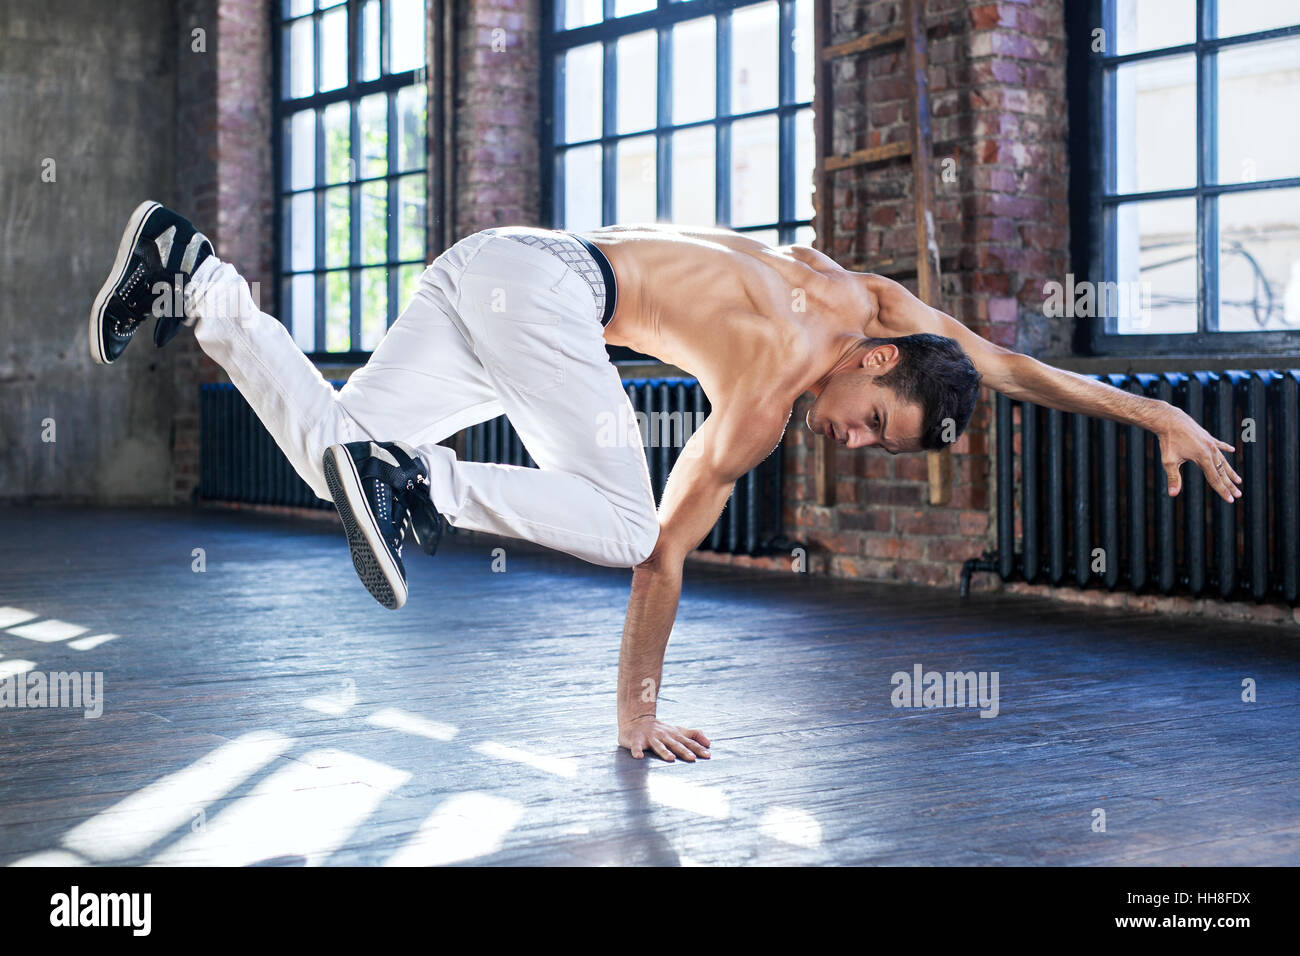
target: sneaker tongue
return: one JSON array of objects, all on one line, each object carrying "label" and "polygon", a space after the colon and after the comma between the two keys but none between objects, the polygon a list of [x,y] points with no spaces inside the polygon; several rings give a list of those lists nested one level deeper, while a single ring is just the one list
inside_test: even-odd
[{"label": "sneaker tongue", "polygon": [[443,532],[443,528],[439,518],[431,502],[421,502],[411,507],[412,529],[421,548],[425,553],[431,556],[436,553]]}]

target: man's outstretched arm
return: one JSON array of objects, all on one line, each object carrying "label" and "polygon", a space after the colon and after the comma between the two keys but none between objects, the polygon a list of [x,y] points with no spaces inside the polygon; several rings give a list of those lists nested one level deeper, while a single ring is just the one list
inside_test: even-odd
[{"label": "man's outstretched arm", "polygon": [[618,685],[618,740],[639,760],[648,749],[671,763],[677,756],[689,761],[708,756],[709,740],[702,732],[662,723],[657,716],[657,700],[661,684],[663,660],[679,602],[685,558],[710,531],[727,502],[736,480],[764,459],[779,442],[788,416],[752,412],[757,403],[731,402],[725,410],[716,408],[703,425],[691,436],[670,475],[659,507],[660,535],[652,555],[635,569],[620,653]]},{"label": "man's outstretched arm", "polygon": [[1215,438],[1182,410],[1163,402],[1128,392],[1083,376],[1049,366],[1031,357],[995,345],[946,314],[924,304],[902,285],[888,280],[876,280],[882,322],[894,334],[929,332],[953,338],[962,346],[981,375],[985,385],[1014,399],[1142,427],[1157,434],[1171,497],[1181,490],[1181,464],[1189,460],[1201,468],[1211,488],[1229,503],[1241,496],[1240,478],[1222,453],[1235,451],[1232,445]]}]

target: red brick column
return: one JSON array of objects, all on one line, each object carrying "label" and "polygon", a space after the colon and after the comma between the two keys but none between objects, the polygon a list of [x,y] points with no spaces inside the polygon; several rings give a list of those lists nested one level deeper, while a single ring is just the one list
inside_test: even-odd
[{"label": "red brick column", "polygon": [[507,224],[537,224],[540,211],[540,163],[538,146],[540,73],[540,0],[469,0],[457,6],[457,79],[454,153],[456,193],[455,239],[492,226]]},{"label": "red brick column", "polygon": [[[275,189],[272,174],[270,4],[274,0],[180,0],[177,7],[176,182],[171,203],[211,238],[221,259],[231,262],[250,283],[258,283],[261,308],[275,315],[276,293],[272,279],[273,258],[272,215]],[[203,355],[192,336],[182,335],[169,346],[175,382],[175,408],[173,418],[173,488],[176,501],[188,500],[198,483],[198,384],[222,379],[220,369]],[[193,31],[203,30],[201,42]]]},{"label": "red brick column", "polygon": [[[943,268],[941,308],[993,341],[1033,353],[1067,350],[1069,329],[1049,326],[1041,312],[1043,282],[1066,272],[1068,234],[1063,7],[1059,0],[983,3],[960,0],[928,0],[926,6],[934,139],[936,215]],[[801,425],[807,404],[800,404],[786,437],[788,534],[813,546],[812,568],[839,576],[947,585],[957,582],[962,561],[991,546],[990,407],[986,393],[965,436],[953,447],[953,497],[947,506],[929,506],[925,456],[891,456],[870,450],[838,451],[836,507],[817,507],[813,497],[811,437]],[[834,207],[830,253],[847,268],[887,272],[889,260],[911,257],[913,250],[910,167],[901,163],[838,173],[829,197]],[[836,151],[907,140],[910,119],[904,53],[900,50],[845,59],[838,66],[833,124]],[[831,43],[901,23],[898,0],[841,0],[834,5]]]}]

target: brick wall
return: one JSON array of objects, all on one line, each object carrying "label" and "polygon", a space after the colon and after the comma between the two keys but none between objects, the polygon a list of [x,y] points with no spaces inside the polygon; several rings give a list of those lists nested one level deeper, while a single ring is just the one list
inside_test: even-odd
[{"label": "brick wall", "polygon": [[[929,0],[926,9],[933,125],[935,209],[942,264],[941,307],[974,330],[998,343],[1040,355],[1067,345],[1068,328],[1046,328],[1041,317],[1041,282],[1066,271],[1067,251],[1065,74],[1063,11],[1058,0],[993,3]],[[953,448],[953,493],[947,506],[927,504],[927,461],[922,455],[894,456],[868,449],[837,451],[836,506],[818,507],[813,496],[813,437],[802,427],[786,434],[789,533],[813,546],[812,568],[838,576],[955,585],[962,562],[990,545],[991,495],[989,440],[990,403],[986,392],[967,432]],[[914,257],[911,166],[905,161],[837,173],[832,185],[833,235],[822,245],[845,267],[890,272],[889,261]],[[896,49],[843,59],[836,65],[834,149],[844,151],[908,140],[910,119],[905,53]],[[833,5],[832,43],[902,23],[898,0],[841,0]],[[794,422],[802,422],[807,400],[796,409]],[[897,276],[914,289],[913,278]]]},{"label": "brick wall", "polygon": [[[221,258],[232,263],[249,282],[257,284],[262,309],[276,314],[273,276],[271,117],[270,0],[177,0],[176,167],[173,205],[210,238]],[[174,500],[188,501],[198,483],[198,384],[223,379],[221,370],[203,355],[192,335],[181,335],[169,345],[176,392],[172,434]]]},{"label": "brick wall", "polygon": [[484,228],[507,224],[537,224],[540,212],[540,163],[538,141],[540,71],[539,42],[540,0],[470,0],[457,4],[455,153],[456,207],[452,238],[459,238]]}]

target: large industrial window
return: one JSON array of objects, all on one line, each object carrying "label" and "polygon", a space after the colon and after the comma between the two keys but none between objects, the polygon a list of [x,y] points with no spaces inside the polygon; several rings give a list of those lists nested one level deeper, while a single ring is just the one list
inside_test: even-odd
[{"label": "large industrial window", "polygon": [[280,313],[298,343],[309,354],[334,356],[372,351],[411,295],[427,261],[425,0],[278,0],[274,38],[278,41],[277,156]]},{"label": "large industrial window", "polygon": [[543,66],[545,190],[552,226],[578,231],[608,224],[661,221],[728,226],[770,243],[811,242],[814,141],[811,106],[814,78],[812,0],[543,0],[550,29],[544,32]]},{"label": "large industrial window", "polygon": [[1300,3],[1288,0],[1102,0],[1099,29],[1077,39],[1090,45],[1103,155],[1094,190],[1095,231],[1105,283],[1092,303],[1093,341],[1101,349],[1252,351],[1295,347],[1300,327]]}]

